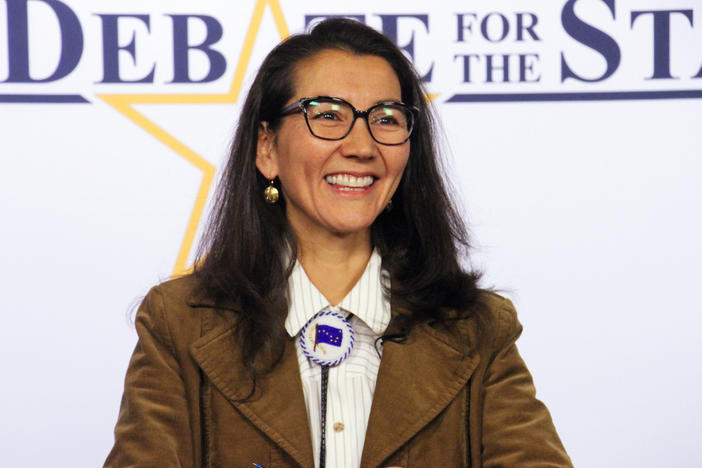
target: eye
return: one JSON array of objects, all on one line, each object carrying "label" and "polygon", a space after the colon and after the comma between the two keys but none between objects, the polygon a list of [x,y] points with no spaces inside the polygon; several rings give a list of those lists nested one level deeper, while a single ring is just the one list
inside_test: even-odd
[{"label": "eye", "polygon": [[352,118],[352,111],[345,105],[342,103],[318,100],[320,101],[310,101],[307,106],[307,111],[308,121],[313,122],[317,125],[331,126],[346,125],[351,117]]},{"label": "eye", "polygon": [[337,112],[331,111],[326,111],[322,112],[316,111],[318,112],[312,112],[311,117],[316,120],[331,120],[329,121],[340,120],[340,117],[341,118]]},{"label": "eye", "polygon": [[383,106],[373,110],[369,118],[371,125],[386,128],[386,129],[395,128],[406,126],[407,122],[407,118],[403,110],[389,106]]},{"label": "eye", "polygon": [[387,115],[385,116],[381,116],[378,118],[373,122],[374,124],[387,125],[399,125],[399,123],[395,116],[391,115]]}]

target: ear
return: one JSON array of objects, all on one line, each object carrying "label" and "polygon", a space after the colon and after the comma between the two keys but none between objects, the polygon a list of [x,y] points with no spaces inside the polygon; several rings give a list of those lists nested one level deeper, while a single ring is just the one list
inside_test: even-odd
[{"label": "ear", "polygon": [[268,122],[261,122],[259,127],[258,136],[256,160],[256,164],[257,168],[262,175],[268,179],[274,179],[278,174],[278,170],[277,157],[275,145],[275,136],[269,127]]}]

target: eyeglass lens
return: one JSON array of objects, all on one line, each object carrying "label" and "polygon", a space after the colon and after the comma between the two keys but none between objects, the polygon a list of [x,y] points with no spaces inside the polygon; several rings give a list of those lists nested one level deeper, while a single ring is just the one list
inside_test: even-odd
[{"label": "eyeglass lens", "polygon": [[[310,101],[306,105],[306,116],[311,132],[317,137],[329,139],[341,139],[348,133],[354,121],[354,110],[348,103],[330,100],[319,99]],[[374,139],[380,143],[389,144],[399,144],[405,141],[408,137],[412,127],[412,116],[410,111],[402,105],[396,104],[380,104],[369,109],[368,118],[368,127]]]}]

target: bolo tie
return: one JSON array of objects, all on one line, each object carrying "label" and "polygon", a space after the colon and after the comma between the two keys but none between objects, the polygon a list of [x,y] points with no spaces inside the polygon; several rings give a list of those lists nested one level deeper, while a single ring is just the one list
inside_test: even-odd
[{"label": "bolo tie", "polygon": [[321,396],[320,401],[321,405],[320,426],[321,432],[320,441],[319,468],[325,468],[326,462],[326,428],[327,396],[329,369],[343,362],[349,355],[354,343],[354,331],[348,320],[352,314],[345,318],[342,314],[331,308],[327,308],[316,314],[305,324],[300,333],[300,344],[303,354],[310,360],[321,366]]}]

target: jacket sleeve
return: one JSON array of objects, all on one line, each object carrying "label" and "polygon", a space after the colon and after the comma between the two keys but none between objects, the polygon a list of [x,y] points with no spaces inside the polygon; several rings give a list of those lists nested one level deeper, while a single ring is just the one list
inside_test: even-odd
[{"label": "jacket sleeve", "polygon": [[482,464],[484,468],[513,467],[524,468],[573,467],[571,462],[559,438],[547,409],[543,403],[536,398],[534,385],[530,374],[514,343],[521,333],[522,328],[517,319],[515,310],[509,300],[503,299],[498,307],[497,332],[496,337],[484,376],[482,444]]},{"label": "jacket sleeve", "polygon": [[128,367],[118,421],[115,430],[115,443],[105,463],[105,468],[128,467],[193,467],[192,444],[189,435],[189,420],[183,378],[167,322],[164,315],[164,300],[160,291],[156,288],[151,290],[142,303],[137,314],[135,324],[139,338]]}]

